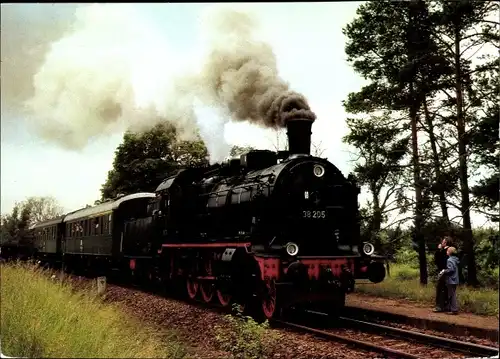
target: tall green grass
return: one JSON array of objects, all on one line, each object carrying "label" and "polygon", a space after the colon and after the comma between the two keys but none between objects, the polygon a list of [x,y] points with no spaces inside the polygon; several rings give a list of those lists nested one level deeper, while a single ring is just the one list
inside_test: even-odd
[{"label": "tall green grass", "polygon": [[183,357],[185,353],[182,345],[178,342],[173,333],[160,331],[146,326],[127,316],[116,307],[110,304],[104,304],[94,293],[86,291],[77,291],[66,281],[51,276],[34,267],[22,264],[13,264],[9,265],[1,265],[1,304],[1,347],[2,353],[9,356],[26,357],[55,357],[134,358],[176,358]]},{"label": "tall green grass", "polygon": [[[382,297],[406,299],[412,301],[423,303],[433,306],[435,302],[435,283],[431,282],[426,286],[421,286],[419,282],[419,270],[408,265],[400,264],[394,264],[390,266],[391,277],[386,277],[383,282],[376,284],[369,283],[365,284],[361,283],[356,286],[356,291],[363,293]],[[499,302],[498,291],[494,289],[481,288],[477,289],[464,286],[459,286],[457,293],[457,297],[460,310],[482,315],[498,315],[499,311]]]}]

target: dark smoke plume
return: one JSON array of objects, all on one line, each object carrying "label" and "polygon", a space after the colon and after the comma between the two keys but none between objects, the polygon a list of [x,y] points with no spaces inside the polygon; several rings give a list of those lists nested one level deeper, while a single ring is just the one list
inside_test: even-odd
[{"label": "dark smoke plume", "polygon": [[208,32],[212,35],[211,49],[200,76],[201,80],[201,87],[205,92],[206,98],[214,105],[223,107],[234,121],[249,121],[264,127],[273,128],[279,128],[284,127],[287,120],[298,116],[314,121],[316,117],[311,110],[304,96],[289,89],[289,84],[279,77],[274,52],[268,43],[258,40],[255,35],[256,29],[256,23],[249,13],[232,9],[218,10],[207,15]]}]

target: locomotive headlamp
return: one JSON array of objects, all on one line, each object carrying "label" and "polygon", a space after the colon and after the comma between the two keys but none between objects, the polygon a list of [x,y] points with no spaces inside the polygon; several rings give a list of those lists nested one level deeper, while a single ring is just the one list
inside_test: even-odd
[{"label": "locomotive headlamp", "polygon": [[364,254],[367,255],[372,255],[374,253],[375,249],[375,247],[370,243],[366,242],[365,244],[364,242],[362,249]]},{"label": "locomotive headlamp", "polygon": [[288,255],[292,256],[296,256],[298,254],[299,250],[299,249],[298,245],[292,242],[290,242],[285,245],[285,249]]},{"label": "locomotive headlamp", "polygon": [[313,172],[316,177],[322,177],[324,175],[325,171],[324,167],[320,165],[315,165],[313,169]]}]

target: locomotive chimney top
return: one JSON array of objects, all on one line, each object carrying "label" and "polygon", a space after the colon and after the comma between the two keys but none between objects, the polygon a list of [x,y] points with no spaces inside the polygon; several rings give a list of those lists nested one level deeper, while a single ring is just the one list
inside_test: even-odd
[{"label": "locomotive chimney top", "polygon": [[311,130],[313,122],[311,119],[297,117],[288,119],[286,123],[287,131],[289,155],[303,154],[301,155],[310,155],[311,137]]}]

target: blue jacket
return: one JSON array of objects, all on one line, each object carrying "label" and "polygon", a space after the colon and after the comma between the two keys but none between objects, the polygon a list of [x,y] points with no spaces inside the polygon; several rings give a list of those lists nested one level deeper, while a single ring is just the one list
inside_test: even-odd
[{"label": "blue jacket", "polygon": [[459,283],[459,269],[458,264],[459,266],[459,260],[457,256],[451,255],[447,260],[447,268],[446,268],[444,273],[446,277],[446,284],[451,284],[458,285]]}]

